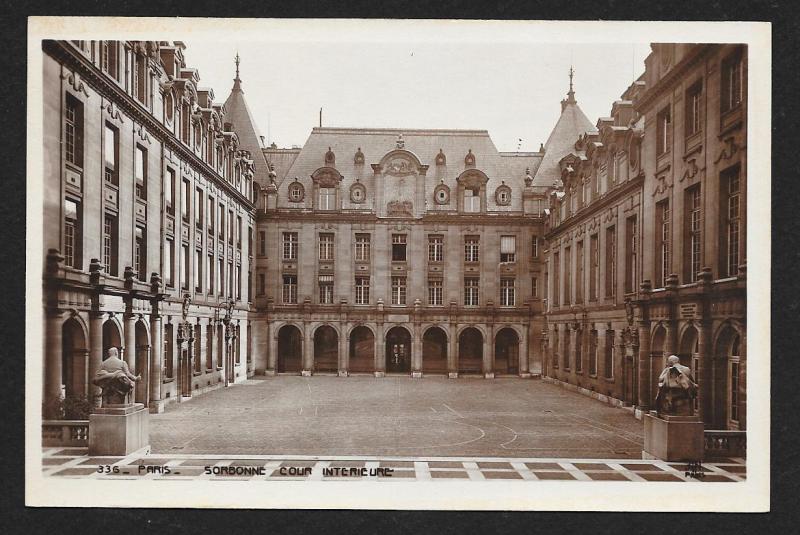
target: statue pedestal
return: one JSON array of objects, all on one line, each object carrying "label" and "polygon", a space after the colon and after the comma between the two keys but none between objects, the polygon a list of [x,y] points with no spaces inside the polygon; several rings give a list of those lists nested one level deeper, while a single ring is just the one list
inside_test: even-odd
[{"label": "statue pedestal", "polygon": [[677,461],[701,461],[704,453],[704,425],[698,416],[672,416],[666,415],[658,416],[655,410],[644,416],[644,449],[642,453],[642,458],[655,458],[670,462]]},{"label": "statue pedestal", "polygon": [[111,405],[98,409],[89,416],[89,456],[124,456],[149,446],[149,432],[148,419],[149,413],[142,403]]}]

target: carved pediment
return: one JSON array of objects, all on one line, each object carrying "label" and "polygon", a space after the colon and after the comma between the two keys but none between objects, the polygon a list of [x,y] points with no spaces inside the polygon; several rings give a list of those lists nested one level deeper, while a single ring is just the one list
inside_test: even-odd
[{"label": "carved pediment", "polygon": [[312,180],[321,187],[335,187],[339,185],[343,177],[335,168],[329,167],[323,167],[316,170],[311,176]]}]

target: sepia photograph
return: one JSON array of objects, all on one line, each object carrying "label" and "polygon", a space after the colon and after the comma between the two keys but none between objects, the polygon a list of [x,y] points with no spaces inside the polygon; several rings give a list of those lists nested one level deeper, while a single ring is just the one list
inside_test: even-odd
[{"label": "sepia photograph", "polygon": [[770,27],[769,23],[330,20],[84,18],[31,17],[29,21],[27,230],[26,502],[36,506],[561,510],[653,510],[680,494],[684,511],[765,511],[769,509],[769,352]]}]

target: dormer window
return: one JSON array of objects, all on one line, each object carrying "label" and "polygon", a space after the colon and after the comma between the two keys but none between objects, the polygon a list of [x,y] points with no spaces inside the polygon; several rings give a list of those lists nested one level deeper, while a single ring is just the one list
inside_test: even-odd
[{"label": "dormer window", "polygon": [[480,212],[480,187],[479,186],[475,187],[469,187],[464,189],[464,197],[463,201],[464,205],[464,212],[475,213]]},{"label": "dormer window", "polygon": [[301,183],[295,182],[290,184],[288,192],[289,196],[289,200],[292,202],[301,202],[304,197],[304,189]]},{"label": "dormer window", "polygon": [[511,202],[511,189],[504,184],[497,188],[496,195],[496,203],[501,206],[508,206]]},{"label": "dormer window", "polygon": [[332,210],[336,209],[336,188],[324,187],[319,187],[319,198],[318,209],[323,210]]}]

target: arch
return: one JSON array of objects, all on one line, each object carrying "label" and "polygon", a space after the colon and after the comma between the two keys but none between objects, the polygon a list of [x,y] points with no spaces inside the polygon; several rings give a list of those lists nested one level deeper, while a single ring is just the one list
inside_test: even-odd
[{"label": "arch", "polygon": [[481,373],[482,369],[484,335],[477,327],[467,327],[462,329],[458,337],[458,373],[472,374]]},{"label": "arch", "polygon": [[277,336],[278,340],[277,369],[277,373],[300,373],[302,370],[302,354],[303,344],[301,331],[295,326],[290,324],[286,324],[278,330]]},{"label": "arch", "polygon": [[431,326],[424,332],[422,340],[422,371],[425,373],[439,373],[444,374],[448,372],[448,362],[447,358],[448,352],[448,338],[446,333],[440,326]]},{"label": "arch", "polygon": [[407,373],[411,371],[411,352],[412,348],[410,331],[406,328],[402,326],[393,326],[386,332],[385,346],[386,372]]},{"label": "arch", "polygon": [[682,364],[695,370],[694,361],[695,357],[699,356],[699,332],[696,326],[689,324],[683,331],[680,339],[678,356]]},{"label": "arch", "polygon": [[72,316],[62,324],[62,382],[65,396],[79,398],[87,395],[88,352],[87,345],[87,338],[81,324],[76,318]]},{"label": "arch", "polygon": [[135,323],[134,331],[135,343],[135,369],[134,374],[142,374],[142,381],[137,382],[135,393],[135,401],[139,403],[147,403],[147,381],[146,377],[150,353],[150,339],[148,326],[144,320],[140,319]]},{"label": "arch", "polygon": [[401,159],[410,160],[413,166],[417,167],[417,172],[421,172],[422,168],[427,169],[427,166],[422,164],[421,160],[419,158],[415,153],[404,148],[398,148],[390,151],[382,157],[379,163],[380,168],[385,170],[387,163],[395,159]]},{"label": "arch", "polygon": [[659,322],[653,330],[651,336],[651,356],[658,356],[662,358],[663,362],[662,364],[665,364],[667,355],[664,354],[667,332],[666,328],[663,323]]},{"label": "arch", "polygon": [[506,326],[498,331],[495,338],[494,357],[494,369],[497,374],[519,374],[519,354],[520,338],[516,330]]},{"label": "arch", "polygon": [[[107,353],[109,348],[114,347],[121,349],[122,347],[122,341],[121,328],[115,317],[111,317],[103,323],[103,359],[107,358]],[[122,354],[119,354],[120,358],[122,358]]]},{"label": "arch", "polygon": [[715,373],[718,378],[716,385],[719,394],[715,396],[715,423],[721,428],[727,428],[733,424],[734,429],[744,423],[746,408],[745,404],[746,394],[745,386],[746,376],[744,370],[746,366],[743,339],[740,332],[730,321],[726,321],[719,329],[714,346],[714,357]]},{"label": "arch", "polygon": [[373,373],[375,365],[375,335],[371,328],[365,325],[358,325],[351,330],[349,336],[349,364],[348,368],[350,373]]},{"label": "arch", "polygon": [[313,336],[314,346],[314,370],[320,372],[338,372],[338,357],[339,335],[336,329],[329,325],[321,325],[315,329]]}]

